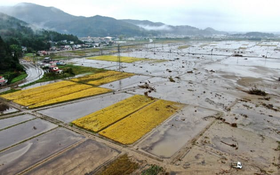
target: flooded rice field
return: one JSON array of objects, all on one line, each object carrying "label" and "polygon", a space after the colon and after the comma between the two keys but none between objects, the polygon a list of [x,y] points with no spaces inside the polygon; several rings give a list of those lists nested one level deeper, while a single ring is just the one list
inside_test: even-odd
[{"label": "flooded rice field", "polygon": [[11,146],[16,144],[24,140],[28,139],[37,135],[55,128],[57,126],[49,122],[39,119],[33,119],[35,120],[31,120],[25,123],[20,124],[10,128],[0,131],[0,140],[5,140],[3,141],[0,142],[0,151]]},{"label": "flooded rice field", "polygon": [[123,93],[119,93],[117,94],[109,94],[92,98],[92,99],[82,101],[56,107],[39,111],[38,112],[40,113],[59,120],[68,123],[76,119],[80,118],[89,114],[97,111],[113,104],[131,96],[133,95]]},{"label": "flooded rice field", "polygon": [[0,166],[0,172],[4,174],[16,174],[45,159],[51,155],[62,150],[71,145],[79,141],[84,138],[83,136],[62,128],[58,128],[45,134],[32,139],[18,145],[6,151],[0,153],[0,164],[3,166]]},{"label": "flooded rice field", "polygon": [[27,114],[23,115],[21,115],[13,117],[8,118],[0,119],[0,130],[4,129],[8,127],[10,127],[14,125],[19,124],[26,121],[33,119],[34,119],[34,116]]},{"label": "flooded rice field", "polygon": [[138,147],[145,151],[162,158],[169,158],[172,156],[195,137],[196,137],[204,130],[206,126],[210,124],[214,121],[214,117],[218,114],[216,111],[209,110],[198,107],[188,106],[184,108],[171,119],[164,124],[157,128],[155,132],[141,143],[140,143]]},{"label": "flooded rice field", "polygon": [[84,174],[89,174],[93,173],[95,169],[99,167],[104,163],[117,157],[119,152],[105,145],[92,140],[87,140],[76,147],[69,150],[49,161],[36,168],[32,171],[26,174]]},{"label": "flooded rice field", "polygon": [[[145,164],[157,164],[172,174],[279,174],[280,160],[280,85],[280,42],[226,41],[191,41],[183,43],[153,43],[123,50],[120,56],[142,58],[146,59],[130,63],[121,63],[119,68],[119,62],[91,60],[86,58],[76,58],[68,61],[77,65],[134,73],[134,76],[105,84],[100,86],[113,91],[109,93],[35,109],[29,109],[17,108],[21,111],[31,113],[17,116],[5,115],[0,121],[0,170],[8,174],[15,174],[23,171],[28,174],[93,174],[102,166],[115,159],[121,154],[127,154],[131,160]],[[70,122],[126,99],[134,95],[144,95],[152,99],[160,99],[183,104],[183,108],[154,128],[133,145],[124,146],[98,134],[69,124]],[[231,164],[238,161],[242,162],[243,169],[234,169]],[[1,105],[0,112],[5,111],[9,107]],[[149,113],[159,110],[162,108],[155,108]],[[167,105],[163,108],[171,107]]]}]

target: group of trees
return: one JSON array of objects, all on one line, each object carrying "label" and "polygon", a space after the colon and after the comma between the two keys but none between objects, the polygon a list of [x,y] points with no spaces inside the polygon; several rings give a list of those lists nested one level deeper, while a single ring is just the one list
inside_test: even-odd
[{"label": "group of trees", "polygon": [[3,41],[1,37],[0,38],[0,74],[5,76],[4,77],[9,81],[20,74],[23,70],[23,67],[24,66],[20,65],[18,57],[18,50],[8,45]]},{"label": "group of trees", "polygon": [[32,29],[26,22],[20,20],[10,16],[0,13],[0,75],[4,76],[9,82],[15,77],[19,75],[24,71],[22,66],[19,62],[19,58],[23,57],[22,50],[23,50],[22,46],[26,47],[28,52],[35,52],[41,50],[48,50],[53,42],[57,42],[63,40],[73,41],[76,43],[81,43],[77,37],[73,35],[61,34],[57,32],[44,30],[43,29],[37,30]]},{"label": "group of trees", "polygon": [[76,43],[81,43],[81,42],[77,37],[73,35],[63,34],[57,33],[59,32],[45,30],[41,29],[33,30],[27,23],[17,19],[4,14],[0,14],[0,35],[5,42],[9,45],[25,46],[28,50],[28,52],[34,52],[40,50],[47,50],[51,47],[51,42],[49,41],[56,42],[63,40],[73,41]]}]

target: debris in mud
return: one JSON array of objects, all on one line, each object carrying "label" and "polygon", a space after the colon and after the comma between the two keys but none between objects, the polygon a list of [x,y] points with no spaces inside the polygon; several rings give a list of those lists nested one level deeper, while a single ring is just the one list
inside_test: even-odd
[{"label": "debris in mud", "polygon": [[193,73],[193,71],[187,71],[187,73]]},{"label": "debris in mud", "polygon": [[171,82],[175,82],[175,81],[170,75],[169,80]]},{"label": "debris in mud", "polygon": [[172,71],[170,69],[166,69],[167,72],[171,73]]},{"label": "debris in mud", "polygon": [[248,118],[248,115],[244,114],[239,114],[242,116],[246,118]]},{"label": "debris in mud", "polygon": [[251,88],[248,92],[249,94],[256,95],[265,96],[268,94],[264,91],[259,89],[255,86]]},{"label": "debris in mud", "polygon": [[230,144],[223,141],[220,142],[222,143],[235,148],[236,147],[238,146],[234,144]]},{"label": "debris in mud", "polygon": [[220,120],[224,123],[229,125],[233,127],[237,127],[237,123],[230,123],[225,121],[227,120],[223,119],[225,118],[219,117],[215,119]]},{"label": "debris in mud", "polygon": [[260,104],[268,109],[270,109],[276,112],[279,111],[278,109],[274,108],[273,104],[270,104],[262,103]]},{"label": "debris in mud", "polygon": [[260,100],[264,100],[268,101],[272,98],[270,97],[266,97],[264,98],[257,98]]},{"label": "debris in mud", "polygon": [[[156,89],[155,88],[150,86],[146,81],[143,85],[138,85],[138,87],[145,89],[149,89],[151,91],[156,91]],[[141,81],[140,83],[142,83]],[[149,81],[148,80],[148,82],[149,82]]]}]

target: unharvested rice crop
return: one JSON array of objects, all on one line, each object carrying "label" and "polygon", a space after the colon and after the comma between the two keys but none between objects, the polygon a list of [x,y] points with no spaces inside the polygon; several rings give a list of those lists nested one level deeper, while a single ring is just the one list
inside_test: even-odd
[{"label": "unharvested rice crop", "polygon": [[111,76],[103,78],[98,80],[92,81],[87,82],[87,84],[88,84],[92,85],[97,86],[108,83],[118,80],[130,77],[134,75],[135,74],[129,73],[123,73],[119,74],[114,75],[116,76]]},{"label": "unharvested rice crop", "polygon": [[155,101],[145,96],[139,95],[135,95],[110,106],[98,111],[78,119],[72,122],[74,124],[85,129],[97,132],[114,123],[134,112],[151,103]]},{"label": "unharvested rice crop", "polygon": [[104,88],[93,88],[93,86],[96,86],[114,81],[132,76],[135,74],[113,71],[108,71],[104,72],[73,79],[70,81],[63,81],[50,84],[42,86],[16,92],[3,95],[0,96],[9,100],[13,100],[14,102],[24,106],[28,106],[30,108],[40,107],[46,105],[54,104],[57,103],[76,99],[94,95],[106,93],[112,91]]},{"label": "unharvested rice crop", "polygon": [[43,92],[49,92],[58,89],[63,88],[69,86],[76,85],[76,83],[69,81],[60,81],[62,82],[58,82],[42,86],[33,88],[20,91],[3,95],[0,96],[2,97],[11,100],[26,98],[32,98],[37,94],[39,94]]},{"label": "unharvested rice crop", "polygon": [[[105,61],[109,61],[118,62],[119,61],[117,56],[109,55],[103,55],[105,56],[100,56],[87,58],[87,59],[98,60]],[[127,57],[121,56],[120,60],[122,61],[120,62],[130,63],[138,61],[145,60],[145,58],[141,58]]]},{"label": "unharvested rice crop", "polygon": [[71,81],[80,82],[84,82],[100,79],[105,77],[117,75],[122,73],[123,72],[111,71],[107,71],[105,72],[98,73],[94,74],[88,75],[82,77],[71,79]]},{"label": "unharvested rice crop", "polygon": [[181,45],[183,46],[179,46],[178,49],[185,49],[191,47],[188,45]]},{"label": "unharvested rice crop", "polygon": [[98,171],[97,175],[129,175],[133,173],[139,166],[139,164],[130,160],[127,154],[120,156],[119,158],[115,160],[110,164],[108,166],[104,166],[104,170],[99,172]]},{"label": "unharvested rice crop", "polygon": [[52,91],[51,92],[49,91],[46,92],[42,90],[42,92],[34,95],[32,97],[28,97],[12,100],[15,102],[22,105],[27,106],[33,105],[37,103],[41,103],[41,102],[56,98],[76,92],[78,92],[93,87],[89,85],[85,85],[75,84],[75,85],[63,87]]},{"label": "unharvested rice crop", "polygon": [[56,98],[41,102],[42,103],[37,103],[33,105],[29,106],[29,108],[34,108],[43,106],[47,105],[54,104],[66,101],[78,99],[80,98],[92,96],[109,92],[112,91],[109,89],[96,87],[92,87],[92,88],[87,89],[77,92],[63,96]]},{"label": "unharvested rice crop", "polygon": [[163,100],[159,100],[134,113],[120,121],[99,132],[102,135],[108,138],[123,144],[132,144],[165,120],[172,115],[179,109],[183,107],[183,105],[178,103]]}]

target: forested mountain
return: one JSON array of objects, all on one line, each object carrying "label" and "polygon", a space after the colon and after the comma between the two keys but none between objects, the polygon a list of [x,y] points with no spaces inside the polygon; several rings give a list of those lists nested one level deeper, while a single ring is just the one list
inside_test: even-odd
[{"label": "forested mountain", "polygon": [[0,73],[1,75],[5,74],[7,79],[10,80],[16,76],[18,71],[23,71],[23,67],[19,64],[19,60],[17,56],[17,53],[12,50],[9,45],[8,45],[3,41],[1,37],[0,38]]},{"label": "forested mountain", "polygon": [[75,43],[79,43],[80,42],[78,38],[77,37],[73,35],[61,34],[53,31],[41,30],[32,30],[32,29],[26,22],[22,21],[10,16],[0,13],[0,35],[7,44],[8,45],[12,46],[17,46],[19,47],[24,46],[28,48],[28,51],[33,51],[49,49],[50,46],[49,41],[54,41],[54,42],[63,40],[74,41]]},{"label": "forested mountain", "polygon": [[28,3],[21,3],[11,7],[0,7],[0,12],[4,13],[22,20],[27,22],[38,27],[54,30],[61,33],[72,34],[80,37],[91,36],[95,37],[116,36],[122,35],[125,36],[144,36],[165,34],[182,35],[205,35],[220,34],[219,32],[213,29],[209,30],[209,28],[204,30],[199,29],[191,26],[186,25],[178,26],[167,25],[159,22],[157,23],[145,20],[144,21],[136,20],[118,20],[113,18],[101,16],[86,17],[78,16],[74,16],[66,13],[56,8],[52,7],[46,7],[34,4]]},{"label": "forested mountain", "polygon": [[22,20],[27,22],[38,27],[49,29],[62,33],[69,34],[73,34],[77,36],[97,36],[99,37],[125,35],[129,36],[142,35],[147,35],[151,33],[137,26],[121,21],[112,18],[100,16],[86,17],[79,16],[74,16],[66,13],[56,8],[52,7],[46,7],[34,4],[28,3],[21,3],[17,5],[10,7],[0,7],[0,12],[4,13]]}]

